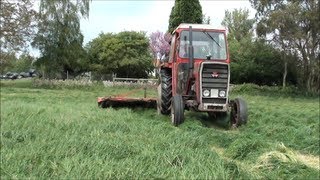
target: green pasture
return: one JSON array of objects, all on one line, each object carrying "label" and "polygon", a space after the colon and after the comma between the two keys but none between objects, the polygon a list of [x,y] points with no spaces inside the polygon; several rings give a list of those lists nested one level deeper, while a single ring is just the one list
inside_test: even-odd
[{"label": "green pasture", "polygon": [[[161,179],[313,179],[319,179],[319,96],[305,96],[293,93],[287,94],[281,92],[269,90],[244,88],[245,85],[237,87],[231,92],[231,97],[242,97],[247,101],[249,109],[249,119],[248,124],[237,129],[229,129],[223,120],[213,121],[209,119],[205,113],[185,112],[186,121],[178,127],[173,127],[168,116],[158,115],[155,109],[128,108],[112,109],[99,109],[96,101],[99,96],[113,95],[129,92],[129,87],[104,87],[100,84],[85,88],[48,88],[34,87],[31,80],[18,80],[16,81],[1,81],[1,179],[49,178],[62,179]],[[147,93],[152,96],[156,95],[156,91],[151,89]],[[143,91],[134,95],[143,97]]]}]

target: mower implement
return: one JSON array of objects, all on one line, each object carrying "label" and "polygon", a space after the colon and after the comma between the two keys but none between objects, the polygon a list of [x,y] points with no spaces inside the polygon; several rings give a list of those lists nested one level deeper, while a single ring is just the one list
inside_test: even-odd
[{"label": "mower implement", "polygon": [[152,108],[156,109],[157,105],[156,106],[157,101],[156,98],[137,98],[119,97],[102,97],[98,98],[98,106],[102,108],[107,108],[111,107],[115,108],[120,107],[133,107],[131,108],[137,107],[148,108]]},{"label": "mower implement", "polygon": [[[143,88],[135,89],[130,91],[123,94],[120,94],[116,96],[104,97],[99,97],[97,101],[98,101],[98,106],[102,108],[107,108],[111,107],[115,108],[120,107],[133,107],[131,108],[137,107],[148,108],[152,108],[156,109],[157,105],[156,106],[157,100],[156,98],[147,98],[147,88],[145,87]],[[133,94],[142,89],[144,90],[144,98],[139,98],[127,97]]]}]

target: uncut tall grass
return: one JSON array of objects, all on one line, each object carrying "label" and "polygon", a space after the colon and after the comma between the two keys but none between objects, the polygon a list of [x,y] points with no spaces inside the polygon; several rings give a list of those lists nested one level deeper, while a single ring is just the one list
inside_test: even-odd
[{"label": "uncut tall grass", "polygon": [[[156,110],[135,108],[105,109],[98,108],[96,100],[99,96],[114,95],[130,91],[125,87],[111,87],[95,86],[91,88],[44,88],[32,86],[31,82],[11,82],[3,81],[1,87],[1,178],[7,179],[16,178],[42,178],[87,179],[100,178],[135,179],[139,178],[204,179],[253,179],[262,178],[315,179],[319,177],[319,171],[318,166],[311,163],[319,157],[319,98],[315,97],[296,96],[256,92],[252,94],[235,90],[231,97],[241,96],[246,100],[249,106],[249,121],[247,125],[236,129],[228,129],[209,119],[205,113],[186,112],[186,122],[177,128],[172,126],[168,116],[157,115]],[[301,161],[298,155],[304,155],[309,161]],[[153,90],[149,90],[149,95],[157,95]],[[290,158],[280,158],[283,154]],[[144,93],[137,93],[136,96],[140,96]]]}]

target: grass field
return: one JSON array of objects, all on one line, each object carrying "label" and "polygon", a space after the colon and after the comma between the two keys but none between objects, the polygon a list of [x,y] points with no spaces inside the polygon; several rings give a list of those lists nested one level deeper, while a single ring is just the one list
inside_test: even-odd
[{"label": "grass field", "polygon": [[267,93],[256,91],[232,91],[232,97],[242,96],[247,101],[249,108],[249,120],[248,124],[237,129],[226,129],[222,122],[214,123],[210,121],[205,113],[186,112],[186,122],[178,127],[173,127],[170,122],[170,117],[157,115],[156,110],[150,109],[131,109],[127,108],[115,109],[99,109],[96,102],[97,96],[113,95],[127,92],[127,88],[105,88],[100,86],[87,88],[71,89],[57,89],[33,88],[30,81],[1,81],[1,179],[47,178],[82,179],[104,178],[130,179],[145,178],[177,179],[319,179],[319,97],[308,97]]}]

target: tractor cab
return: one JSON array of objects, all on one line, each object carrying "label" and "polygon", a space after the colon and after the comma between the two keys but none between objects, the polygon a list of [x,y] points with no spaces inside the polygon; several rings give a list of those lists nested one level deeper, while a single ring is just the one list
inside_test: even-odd
[{"label": "tractor cab", "polygon": [[[226,43],[225,32],[219,32],[209,31],[205,29],[198,29],[200,30],[193,29],[192,34],[193,32],[193,37],[192,41],[193,45],[193,51],[194,59],[199,60],[215,60],[226,61],[228,57],[227,54],[227,48]],[[177,58],[188,58],[190,53],[188,47],[190,42],[188,32],[189,34],[188,30],[184,30],[180,29],[180,33],[177,29],[176,33],[178,37],[177,40],[179,43],[176,44],[176,48],[178,52],[178,54]]]}]

